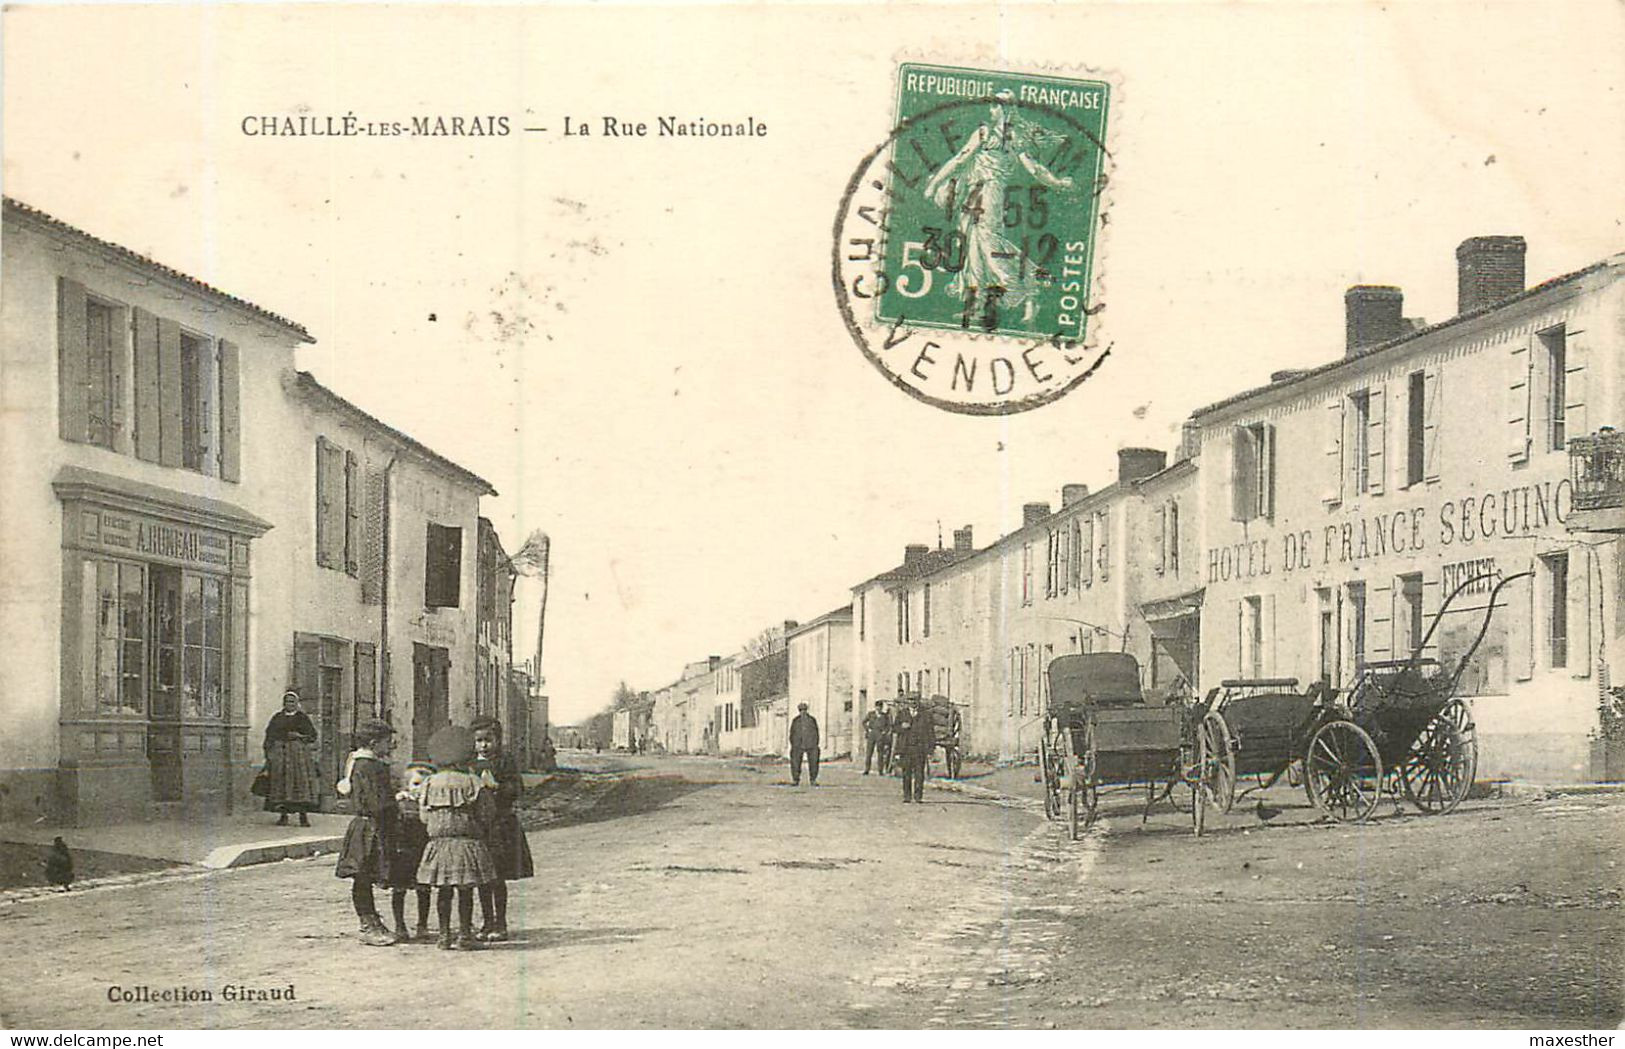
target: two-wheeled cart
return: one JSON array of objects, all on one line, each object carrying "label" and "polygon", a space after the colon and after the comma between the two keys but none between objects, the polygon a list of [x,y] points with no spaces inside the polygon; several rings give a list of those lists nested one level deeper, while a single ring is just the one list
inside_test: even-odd
[{"label": "two-wheeled cart", "polygon": [[950,778],[958,778],[961,774],[963,757],[961,749],[962,717],[960,710],[947,696],[936,694],[923,704],[923,714],[931,719],[934,744],[933,755],[938,748],[942,751],[946,775]]},{"label": "two-wheeled cart", "polygon": [[[1502,589],[1528,572],[1500,578],[1492,587],[1478,635],[1452,669],[1422,655],[1456,596],[1495,577],[1483,574],[1464,581],[1448,596],[1408,659],[1365,662],[1346,696],[1318,683],[1299,693],[1296,679],[1232,679],[1221,682],[1191,714],[1197,744],[1205,749],[1204,782],[1210,784],[1213,803],[1228,812],[1238,796],[1270,787],[1283,776],[1299,769],[1311,802],[1327,816],[1338,821],[1364,821],[1374,812],[1382,795],[1403,796],[1425,814],[1444,814],[1458,806],[1472,786],[1477,766],[1476,732],[1470,708],[1456,693],[1462,675],[1487,634]],[[1236,793],[1239,778],[1255,776],[1258,783]]]}]

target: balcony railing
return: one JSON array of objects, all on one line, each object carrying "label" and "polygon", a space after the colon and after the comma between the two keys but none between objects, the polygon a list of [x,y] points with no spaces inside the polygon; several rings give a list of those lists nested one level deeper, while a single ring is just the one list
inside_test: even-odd
[{"label": "balcony railing", "polygon": [[1568,444],[1575,510],[1584,511],[1625,507],[1625,433],[1606,426],[1596,434],[1571,438]]}]

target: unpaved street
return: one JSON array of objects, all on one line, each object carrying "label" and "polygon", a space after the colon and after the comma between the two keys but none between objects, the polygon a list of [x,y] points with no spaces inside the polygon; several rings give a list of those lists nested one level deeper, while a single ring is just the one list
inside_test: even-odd
[{"label": "unpaved street", "polygon": [[[331,856],[0,905],[0,943],[15,960],[0,991],[0,1020],[13,1027],[108,1026],[433,1027],[1409,1026],[1614,1027],[1622,1020],[1622,855],[1625,851],[1625,800],[1620,795],[1474,802],[1443,820],[1387,815],[1362,829],[1318,824],[1298,792],[1272,791],[1267,823],[1249,801],[1196,841],[1185,817],[1164,806],[1141,828],[1135,800],[1108,797],[1103,819],[1082,842],[1071,843],[1039,813],[1014,774],[928,790],[924,806],[901,806],[897,782],[828,766],[818,790],[790,788],[783,764],[634,758],[599,811],[531,833],[539,876],[513,886],[514,942],[469,955],[415,945],[373,950],[355,944],[345,884],[333,878]],[[211,990],[212,1003],[110,1003],[109,987]],[[224,1002],[226,984],[268,989],[294,985],[294,1002]]]}]

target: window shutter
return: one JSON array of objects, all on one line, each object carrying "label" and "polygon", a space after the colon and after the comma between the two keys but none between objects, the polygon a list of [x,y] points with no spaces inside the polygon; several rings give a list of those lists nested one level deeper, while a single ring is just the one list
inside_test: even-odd
[{"label": "window shutter", "polygon": [[241,430],[240,407],[240,359],[238,345],[223,339],[219,345],[219,389],[220,423],[219,451],[220,455],[219,476],[225,480],[235,482],[241,479],[241,457],[240,448]]},{"label": "window shutter", "polygon": [[323,722],[319,684],[321,640],[316,634],[294,633],[294,659],[292,687],[299,695],[304,704],[304,708],[319,732]]},{"label": "window shutter", "polygon": [[1573,678],[1586,678],[1590,677],[1592,661],[1590,633],[1591,629],[1591,602],[1589,597],[1592,551],[1584,546],[1577,546],[1570,549],[1568,560],[1567,595],[1568,665]]},{"label": "window shutter", "polygon": [[1535,574],[1513,582],[1502,591],[1506,605],[1496,610],[1495,615],[1505,615],[1508,626],[1508,666],[1513,677],[1520,682],[1530,680],[1533,675],[1535,638],[1537,634],[1534,611],[1534,595],[1539,572]]},{"label": "window shutter", "polygon": [[1386,457],[1386,391],[1383,385],[1377,384],[1369,388],[1368,483],[1368,492],[1373,495],[1381,495],[1384,491]]},{"label": "window shutter", "polygon": [[1248,601],[1244,598],[1236,602],[1237,677],[1245,679],[1250,676],[1247,660],[1249,652],[1248,637]]},{"label": "window shutter", "polygon": [[1428,482],[1437,482],[1440,478],[1440,430],[1443,406],[1440,392],[1442,369],[1435,367],[1424,371],[1424,479]]},{"label": "window shutter", "polygon": [[361,478],[358,459],[354,453],[346,451],[344,462],[345,526],[344,537],[345,572],[353,576],[358,575],[361,539],[361,519],[362,505]]},{"label": "window shutter", "polygon": [[1159,507],[1156,514],[1157,554],[1155,570],[1158,575],[1163,574],[1166,570],[1168,554],[1168,516],[1166,507]]},{"label": "window shutter", "polygon": [[316,446],[315,497],[316,559],[319,566],[333,567],[330,551],[330,502],[331,486],[329,476],[330,465],[329,444],[325,438],[318,436]]},{"label": "window shutter", "polygon": [[1506,415],[1508,422],[1507,443],[1507,456],[1512,462],[1519,463],[1527,461],[1530,449],[1531,370],[1532,356],[1529,343],[1526,341],[1511,348],[1509,367],[1510,371],[1506,407]]},{"label": "window shutter", "polygon": [[1326,489],[1323,495],[1323,502],[1334,505],[1342,502],[1345,477],[1343,460],[1344,400],[1341,396],[1330,399],[1327,405],[1326,438]]},{"label": "window shutter", "polygon": [[1175,574],[1179,572],[1179,551],[1180,545],[1179,522],[1179,510],[1177,501],[1170,501],[1167,506],[1168,536],[1167,561],[1169,571]]},{"label": "window shutter", "polygon": [[1391,576],[1382,578],[1380,583],[1374,580],[1368,589],[1367,616],[1367,661],[1392,659],[1395,655],[1394,634],[1394,581]]},{"label": "window shutter", "polygon": [[1110,579],[1110,519],[1109,512],[1103,512],[1098,515],[1098,524],[1097,528],[1099,547],[1099,578],[1103,583]]},{"label": "window shutter", "polygon": [[1094,575],[1094,531],[1093,516],[1090,515],[1080,520],[1080,532],[1079,565],[1081,586],[1092,586]]},{"label": "window shutter", "polygon": [[89,440],[89,389],[87,333],[87,303],[85,287],[64,277],[58,280],[58,310],[57,314],[59,367],[59,434],[65,440],[83,442]]},{"label": "window shutter", "polygon": [[1587,364],[1588,348],[1582,331],[1570,331],[1566,333],[1565,352],[1565,431],[1567,438],[1590,433],[1587,419]]},{"label": "window shutter", "polygon": [[1272,424],[1266,424],[1263,429],[1265,445],[1263,450],[1264,460],[1264,468],[1261,473],[1265,487],[1260,505],[1262,515],[1270,520],[1274,518],[1276,507],[1276,427]]},{"label": "window shutter", "polygon": [[1075,526],[1075,520],[1067,523],[1064,531],[1057,533],[1058,553],[1058,566],[1057,573],[1059,581],[1059,589],[1062,594],[1068,593],[1071,585],[1072,557],[1071,548]]},{"label": "window shutter", "polygon": [[365,711],[374,717],[381,709],[377,694],[377,664],[376,645],[370,642],[357,642],[355,646],[355,667],[354,671],[355,693],[354,699],[357,713]]},{"label": "window shutter", "polygon": [[130,454],[132,447],[130,431],[131,417],[127,384],[131,363],[131,347],[123,309],[109,310],[110,329],[106,334],[111,365],[110,422],[112,428],[113,448],[123,454]]},{"label": "window shutter", "polygon": [[363,471],[365,482],[365,507],[362,534],[362,547],[360,564],[361,596],[364,604],[377,605],[382,601],[383,545],[385,518],[385,478],[382,470]]},{"label": "window shutter", "polygon": [[1265,593],[1262,598],[1261,628],[1265,634],[1260,645],[1262,676],[1268,677],[1276,673],[1277,639],[1276,595],[1272,593]]},{"label": "window shutter", "polygon": [[177,322],[161,317],[157,319],[159,371],[159,463],[164,466],[179,467],[183,461],[183,422],[180,331]]},{"label": "window shutter", "polygon": [[[1422,595],[1421,606],[1422,622],[1418,628],[1418,636],[1426,637],[1439,612],[1442,599],[1439,579],[1431,579],[1424,576],[1422,584]],[[1439,658],[1439,642],[1442,625],[1440,630],[1435,630],[1422,649],[1421,657],[1435,659]],[[1446,667],[1446,672],[1454,672],[1454,667]],[[1407,650],[1406,657],[1411,654]]]},{"label": "window shutter", "polygon": [[1232,461],[1231,465],[1232,519],[1236,521],[1248,521],[1255,517],[1258,503],[1257,494],[1255,490],[1259,452],[1252,432],[1246,427],[1232,427]]},{"label": "window shutter", "polygon": [[200,347],[199,361],[197,417],[199,450],[203,473],[210,476],[219,476],[219,430],[217,420],[219,380],[217,362],[218,345],[205,339]]},{"label": "window shutter", "polygon": [[160,401],[157,318],[149,312],[138,307],[133,309],[135,454],[140,460],[157,463],[160,453]]}]

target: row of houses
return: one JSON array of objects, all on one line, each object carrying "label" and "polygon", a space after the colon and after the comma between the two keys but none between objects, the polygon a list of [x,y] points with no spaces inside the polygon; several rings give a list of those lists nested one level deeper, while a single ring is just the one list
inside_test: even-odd
[{"label": "row of houses", "polygon": [[[1347,689],[1368,663],[1420,653],[1453,668],[1478,635],[1494,582],[1512,577],[1459,688],[1474,703],[1484,776],[1573,781],[1604,776],[1617,701],[1610,670],[1621,661],[1625,476],[1621,374],[1625,351],[1625,254],[1529,287],[1522,237],[1471,237],[1456,252],[1457,314],[1434,325],[1404,315],[1401,288],[1365,285],[1347,289],[1343,352],[1319,367],[1276,372],[1268,382],[1192,412],[1173,451],[1125,447],[1107,484],[1063,483],[1058,502],[1027,502],[1019,529],[979,548],[969,526],[955,531],[952,546],[907,545],[900,562],[852,587],[852,606],[823,619],[816,657],[797,659],[792,631],[786,699],[804,694],[826,728],[826,750],[851,750],[854,721],[876,701],[904,693],[941,694],[960,705],[970,751],[1004,760],[1036,749],[1051,659],[1070,652],[1125,651],[1134,654],[1151,693],[1209,689],[1227,679],[1288,677]],[[654,732],[668,749],[782,750],[786,734],[777,716],[765,724],[740,689],[745,662],[712,657],[655,694]]]},{"label": "row of houses", "polygon": [[0,314],[0,376],[6,408],[0,452],[7,518],[0,542],[7,578],[0,604],[0,629],[13,648],[0,673],[9,716],[0,743],[0,820],[90,821],[239,809],[261,759],[259,735],[285,689],[297,689],[316,728],[324,784],[337,780],[357,718],[383,716],[397,727],[397,755],[418,754],[438,727],[484,714],[499,716],[520,749],[532,732],[533,675],[511,673],[514,572],[480,501],[497,495],[490,483],[346,400],[295,365],[295,350],[315,339],[297,323],[8,198],[4,203],[3,256],[6,290]]}]

